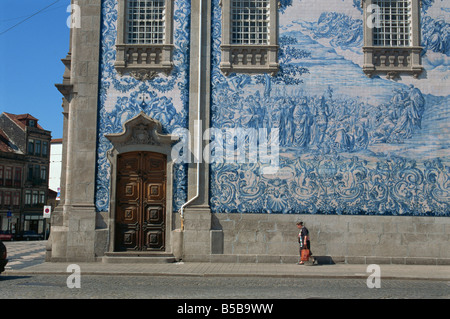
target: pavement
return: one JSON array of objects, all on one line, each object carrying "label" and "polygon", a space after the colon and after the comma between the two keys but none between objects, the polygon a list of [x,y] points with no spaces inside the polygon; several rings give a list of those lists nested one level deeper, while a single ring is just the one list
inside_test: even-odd
[{"label": "pavement", "polygon": [[[5,274],[18,275],[44,274],[53,275],[67,275],[73,272],[69,266],[75,264],[79,266],[80,273],[84,275],[104,275],[117,276],[121,275],[178,276],[243,277],[258,277],[262,276],[286,278],[357,278],[366,279],[374,273],[374,269],[369,269],[367,265],[349,264],[316,265],[310,266],[291,264],[251,263],[217,263],[185,262],[161,264],[144,264],[140,263],[126,264],[115,264],[98,262],[88,263],[53,263],[46,262],[31,266],[16,270],[10,269],[5,271]],[[381,264],[379,270],[381,279],[435,280],[440,281],[450,281],[450,266],[414,265],[403,265]]]},{"label": "pavement", "polygon": [[[366,279],[376,271],[365,264],[346,264],[342,263],[332,264],[304,265],[275,263],[220,263],[198,262],[152,263],[135,263],[73,262],[69,263],[61,262],[45,262],[45,241],[37,242],[11,242],[5,243],[8,249],[8,256],[9,262],[4,273],[6,275],[31,275],[35,274],[54,275],[68,275],[74,271],[69,266],[75,264],[79,266],[82,275],[99,275],[122,276],[126,275],[143,276],[170,276],[251,277],[261,277],[259,276],[286,278],[354,278]],[[428,280],[445,281],[450,281],[450,266],[424,265],[380,264],[379,273],[382,279]]]}]

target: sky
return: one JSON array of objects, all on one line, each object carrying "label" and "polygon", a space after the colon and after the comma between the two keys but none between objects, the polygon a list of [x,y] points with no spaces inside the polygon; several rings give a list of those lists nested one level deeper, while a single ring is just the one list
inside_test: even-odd
[{"label": "sky", "polygon": [[[60,60],[68,54],[70,29],[67,25],[67,20],[70,14],[67,10],[71,0],[0,0],[0,113],[5,112],[17,114],[29,113],[38,119],[41,126],[46,130],[52,131],[52,139],[62,138],[63,127],[62,102],[62,94],[56,89],[55,84],[61,83],[65,67]],[[48,6],[48,9],[38,12]]]}]

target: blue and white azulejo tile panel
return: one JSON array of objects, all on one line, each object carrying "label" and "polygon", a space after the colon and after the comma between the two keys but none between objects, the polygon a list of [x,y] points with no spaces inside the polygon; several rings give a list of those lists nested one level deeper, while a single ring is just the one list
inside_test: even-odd
[{"label": "blue and white azulejo tile panel", "polygon": [[[98,145],[96,191],[96,207],[98,211],[109,211],[110,181],[111,172],[107,157],[107,151],[111,149],[112,145],[105,137],[106,134],[117,133],[122,131],[124,123],[137,115],[142,111],[151,117],[161,122],[165,133],[171,133],[174,129],[187,127],[189,67],[190,0],[180,0],[174,1],[174,46],[173,57],[174,67],[169,76],[161,75],[150,81],[139,81],[128,75],[120,76],[114,68],[116,51],[115,46],[117,34],[117,0],[103,0],[102,4],[101,55],[98,124]],[[182,165],[174,165],[174,210],[178,209],[186,199],[186,167]]]},{"label": "blue and white azulejo tile panel", "polygon": [[450,168],[449,164],[450,102],[450,5],[447,1],[433,0],[422,1],[421,15],[424,74],[418,79],[407,77],[394,81],[379,77],[367,78],[362,71],[363,57],[363,16],[359,0],[301,0],[281,1],[279,31],[279,52],[280,70],[277,76],[233,74],[227,77],[219,71],[221,35],[221,10],[218,0],[213,0],[212,97],[212,126],[216,128],[264,128],[278,131],[280,150],[279,171],[275,174],[261,174],[262,163],[217,163],[211,165],[211,207],[214,212],[265,213],[375,214],[450,216]]}]

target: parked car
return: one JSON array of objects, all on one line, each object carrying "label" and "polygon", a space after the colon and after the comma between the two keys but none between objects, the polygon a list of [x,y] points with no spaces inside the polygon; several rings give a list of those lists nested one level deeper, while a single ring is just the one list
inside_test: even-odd
[{"label": "parked car", "polygon": [[12,236],[14,235],[9,232],[5,231],[0,231],[0,240],[7,241],[12,241],[14,237]]},{"label": "parked car", "polygon": [[39,234],[34,231],[30,230],[31,231],[24,231],[21,236],[21,239],[24,240],[41,240],[43,239],[43,235],[41,234]]},{"label": "parked car", "polygon": [[8,261],[7,256],[7,251],[6,247],[0,239],[0,273],[3,272]]}]

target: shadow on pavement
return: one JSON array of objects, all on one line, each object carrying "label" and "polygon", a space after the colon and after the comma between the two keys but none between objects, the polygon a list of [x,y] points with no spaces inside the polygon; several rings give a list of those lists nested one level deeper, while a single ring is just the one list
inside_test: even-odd
[{"label": "shadow on pavement", "polygon": [[22,279],[31,278],[31,276],[19,276],[13,275],[4,274],[0,275],[0,282],[3,281],[11,280]]}]

